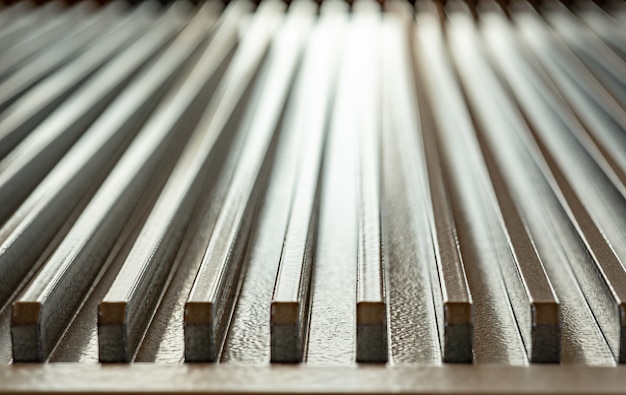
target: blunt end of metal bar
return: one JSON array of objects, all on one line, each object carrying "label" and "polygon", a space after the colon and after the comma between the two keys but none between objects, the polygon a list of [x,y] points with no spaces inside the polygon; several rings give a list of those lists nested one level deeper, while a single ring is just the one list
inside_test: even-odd
[{"label": "blunt end of metal bar", "polygon": [[472,306],[470,302],[448,302],[444,304],[444,329],[443,362],[450,363],[471,363],[473,360],[473,329]]},{"label": "blunt end of metal bar", "polygon": [[561,327],[561,317],[559,304],[554,302],[548,302],[546,303],[534,303],[531,305],[532,311],[532,329],[531,333],[532,345],[529,357],[531,363],[560,363]]},{"label": "blunt end of metal bar", "polygon": [[297,363],[303,361],[304,340],[301,336],[303,323],[300,319],[300,303],[296,302],[283,302],[273,301],[271,308],[271,361],[281,363]]},{"label": "blunt end of metal bar", "polygon": [[184,330],[185,358],[186,362],[215,362],[217,359],[217,348],[215,345],[215,337],[213,331],[213,315],[214,305],[209,302],[187,302],[185,306],[184,319]]},{"label": "blunt end of metal bar", "polygon": [[276,324],[283,325],[297,325],[299,321],[299,317],[300,305],[298,302],[283,302],[273,301],[271,307],[271,321],[272,325]]},{"label": "blunt end of metal bar", "polygon": [[127,304],[124,302],[100,302],[98,309],[98,325],[123,325],[126,319],[126,310]]},{"label": "blunt end of metal bar", "polygon": [[19,301],[13,304],[12,317],[12,326],[20,326],[37,325],[40,323],[40,319],[42,306],[40,302],[24,301]]},{"label": "blunt end of metal bar", "polygon": [[98,332],[99,358],[100,362],[129,362],[130,360],[126,335],[126,318],[127,304],[124,302],[100,302],[98,309]]},{"label": "blunt end of metal bar", "polygon": [[385,324],[386,320],[386,308],[383,302],[366,301],[362,301],[357,303],[357,325],[376,325]]},{"label": "blunt end of metal bar", "polygon": [[388,359],[387,340],[386,307],[383,302],[376,302],[362,301],[357,304],[357,316],[356,361],[360,363],[386,363]]},{"label": "blunt end of metal bar", "polygon": [[471,302],[444,302],[444,319],[446,325],[466,325],[473,326],[472,307]]},{"label": "blunt end of metal bar", "polygon": [[14,303],[12,313],[11,332],[13,356],[14,362],[44,362],[44,356],[41,338],[41,314],[42,306],[40,302],[18,302]]}]

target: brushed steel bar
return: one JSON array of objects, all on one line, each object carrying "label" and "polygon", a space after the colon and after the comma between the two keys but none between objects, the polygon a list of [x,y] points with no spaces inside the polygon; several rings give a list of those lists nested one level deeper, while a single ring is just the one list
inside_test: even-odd
[{"label": "brushed steel bar", "polygon": [[336,92],[329,124],[323,171],[321,178],[321,191],[318,229],[314,263],[315,269],[310,290],[311,298],[308,338],[305,358],[307,365],[353,364],[355,359],[356,341],[356,306],[358,228],[356,175],[358,162],[353,118],[356,116],[351,91],[353,84],[351,74],[359,66],[350,55],[347,37],[352,21],[351,16],[346,23],[345,32],[341,38],[343,44],[340,55]]},{"label": "brushed steel bar", "polygon": [[[84,2],[70,10],[65,12],[61,12],[49,21],[40,25],[35,27],[21,38],[20,42],[3,52],[0,58],[0,81],[31,58],[36,56],[38,52],[44,51],[46,47],[50,46],[87,22],[87,23],[99,16],[102,13],[94,10],[94,4],[89,2]],[[124,7],[115,6],[117,7],[107,7],[108,13],[113,8],[120,9]]]},{"label": "brushed steel bar", "polygon": [[[471,362],[473,358],[473,317],[474,313],[473,300],[467,279],[464,260],[459,247],[457,228],[454,220],[450,193],[444,181],[444,177],[440,163],[440,154],[437,139],[432,105],[425,89],[427,65],[422,63],[424,59],[421,52],[424,47],[422,42],[429,39],[420,25],[432,28],[434,23],[438,23],[430,10],[417,9],[418,15],[414,34],[413,51],[416,83],[417,100],[420,116],[424,161],[426,162],[427,180],[423,185],[429,193],[426,209],[433,238],[437,272],[431,275],[441,346],[443,362]],[[420,7],[427,7],[427,4],[420,4]]]},{"label": "brushed steel bar", "polygon": [[4,32],[4,30],[11,26],[12,22],[18,21],[24,19],[23,16],[29,12],[31,12],[34,5],[34,3],[26,1],[21,1],[10,4],[4,4],[0,12],[0,33]]},{"label": "brushed steel bar", "polygon": [[[210,25],[202,12],[174,41],[152,66],[153,72],[141,82],[145,84],[164,83],[163,79],[151,81],[153,77],[163,77],[163,73],[173,73],[184,66],[188,65],[148,121],[142,128],[61,243],[26,290],[13,305],[11,329],[14,361],[40,361],[45,360],[89,292],[93,281],[103,269],[103,264],[160,162],[172,164],[180,151],[169,147],[182,147],[186,138],[186,131],[198,117],[193,113],[211,92],[218,76],[202,83],[190,78],[190,69],[197,59],[195,55],[207,36]],[[165,36],[173,36],[179,31],[180,23],[157,24],[158,30],[165,30]]]},{"label": "brushed steel bar", "polygon": [[313,22],[316,6],[308,2],[294,2],[281,28],[276,32],[268,60],[268,75],[264,85],[265,99],[258,103],[254,119],[250,126],[247,140],[242,152],[242,159],[236,169],[197,276],[185,307],[184,325],[185,335],[185,360],[192,362],[213,362],[219,358],[244,273],[243,258],[251,227],[267,183],[268,171],[272,161],[282,115],[307,36]]},{"label": "brushed steel bar", "polygon": [[482,33],[490,51],[493,63],[511,88],[529,126],[532,137],[538,146],[546,162],[543,174],[550,173],[551,185],[593,259],[593,265],[572,266],[578,282],[615,357],[620,362],[626,360],[624,311],[626,292],[626,278],[620,246],[610,241],[609,237],[615,237],[615,227],[624,209],[624,198],[595,161],[599,158],[589,156],[589,145],[581,142],[580,126],[573,115],[563,104],[547,77],[520,44],[505,16],[495,8],[481,12]]},{"label": "brushed steel bar", "polygon": [[[51,113],[96,72],[143,33],[141,29],[145,26],[141,21],[135,22],[129,18],[125,18],[122,23],[115,25],[110,33],[41,81],[14,101],[0,116],[0,158],[4,158]],[[116,15],[108,15],[107,19],[112,19]]]},{"label": "brushed steel bar", "polygon": [[386,281],[389,307],[388,322],[390,361],[395,365],[404,363],[441,364],[443,335],[443,308],[431,224],[432,207],[428,185],[427,172],[419,113],[414,72],[412,61],[413,10],[407,1],[400,0],[384,3],[390,12],[383,15],[384,22],[389,25],[383,36],[382,73],[382,137],[383,182],[382,225]]},{"label": "brushed steel bar", "polygon": [[560,37],[592,72],[621,104],[626,109],[626,62],[595,34],[583,25],[572,18],[559,7],[551,7],[543,6],[542,15]]},{"label": "brushed steel bar", "polygon": [[[572,12],[581,20],[598,36],[616,51],[620,53],[623,59],[626,57],[626,37],[623,33],[624,26],[613,16],[609,14],[593,1],[576,1],[572,6]],[[563,11],[571,12],[567,8]]]},{"label": "brushed steel bar", "polygon": [[358,214],[356,312],[356,362],[367,362],[384,363],[388,360],[387,333],[387,309],[382,258],[384,249],[381,231],[381,161],[380,154],[381,135],[380,94],[381,74],[380,65],[382,22],[378,3],[361,1],[354,4],[352,39],[347,43],[352,54],[352,61],[361,66],[354,68],[351,78],[353,86],[351,91],[355,114],[362,114],[353,118],[357,145],[357,206]]},{"label": "brushed steel bar", "polygon": [[[266,319],[271,307],[271,298],[287,222],[296,170],[298,141],[302,137],[300,131],[289,127],[293,114],[290,108],[298,104],[291,100],[291,105],[286,109],[269,181],[258,216],[252,229],[245,256],[246,273],[231,321],[220,359],[221,363],[265,363],[271,360],[270,339],[270,320]],[[217,173],[215,181],[199,201],[196,209],[199,214],[193,216],[174,264],[175,272],[171,281],[137,353],[135,362],[180,363],[184,358],[184,307],[209,242],[231,180],[240,160],[240,154],[247,137],[246,133],[236,133],[230,145],[225,163],[213,171]],[[244,131],[255,115],[255,104],[264,98],[263,81],[269,70],[264,67],[255,84],[244,113],[238,127]],[[322,13],[330,5],[346,6],[342,1],[322,4]],[[294,91],[300,89],[294,85]]]},{"label": "brushed steel bar", "polygon": [[0,53],[1,53],[19,43],[28,32],[39,25],[44,24],[49,20],[51,16],[57,16],[63,7],[61,1],[54,1],[38,8],[33,4],[29,5],[33,8],[27,9],[15,10],[10,17],[12,22],[0,31]]},{"label": "brushed steel bar", "polygon": [[[257,19],[256,27],[246,34],[215,93],[165,186],[163,192],[150,215],[118,276],[99,306],[98,332],[100,360],[104,362],[132,360],[171,277],[171,265],[181,244],[196,201],[213,167],[219,167],[219,159],[227,150],[233,120],[246,101],[246,91],[253,81],[265,51],[263,37],[268,41],[264,17],[271,16],[272,7],[264,6],[271,14],[260,13],[262,19]],[[231,54],[237,39],[239,22],[249,7],[248,3],[232,4],[225,14],[221,29],[222,51],[230,49],[225,45],[230,42]],[[141,294],[158,282],[164,291],[157,293],[153,292],[146,297],[145,293],[136,298],[130,298],[136,290]],[[204,62],[209,64],[224,56],[217,52],[207,55]],[[251,43],[258,38],[259,47],[249,54]],[[119,308],[127,311],[120,314]]]},{"label": "brushed steel bar", "polygon": [[[21,95],[50,74],[72,60],[72,58],[100,40],[103,34],[110,33],[112,27],[109,18],[103,18],[102,20],[98,19],[95,24],[85,26],[57,43],[36,58],[4,80],[0,82],[0,113],[8,107]],[[127,21],[131,18],[135,19],[141,24],[139,14],[146,13],[148,6],[140,7],[140,11],[123,18]]]},{"label": "brushed steel bar", "polygon": [[585,67],[578,60],[573,53],[568,50],[567,46],[546,28],[544,23],[531,7],[518,8],[511,14],[522,39],[531,49],[584,127],[586,133],[593,142],[594,147],[600,151],[622,185],[626,187],[626,158],[624,154],[626,150],[626,107],[622,108]]},{"label": "brushed steel bar", "polygon": [[297,149],[297,168],[292,189],[287,223],[272,297],[270,319],[271,362],[302,362],[305,356],[310,310],[310,292],[318,222],[321,176],[327,127],[338,66],[337,58],[343,42],[342,38],[346,17],[345,13],[326,13],[318,22],[313,32],[304,58],[294,99],[295,105],[293,120],[286,127],[285,134],[290,130],[297,130],[301,136]]},{"label": "brushed steel bar", "polygon": [[[110,289],[98,306],[98,323],[99,357],[101,362],[131,362],[173,275],[172,265],[180,262],[177,256],[200,194],[217,173],[212,173],[214,168],[219,168],[228,150],[228,142],[233,133],[231,124],[245,102],[246,90],[252,84],[264,51],[263,27],[257,19],[257,26],[244,36],[228,68],[206,108],[165,185],[162,192]],[[197,70],[207,69],[223,55],[218,51],[233,51],[238,35],[239,21],[249,9],[249,3],[232,3],[225,13],[220,32],[221,46],[216,48],[217,52],[207,53]],[[244,54],[244,50],[249,52],[251,40],[258,40],[259,48],[251,54]],[[261,19],[269,15],[260,12]]]},{"label": "brushed steel bar", "polygon": [[[555,300],[549,283],[541,267],[532,271],[537,277],[538,285],[533,289],[528,283],[527,274],[518,262],[521,251],[532,252],[532,248],[524,248],[513,243],[513,236],[509,227],[513,224],[524,232],[514,207],[505,206],[503,211],[495,202],[502,203],[500,194],[495,190],[498,186],[490,182],[484,159],[481,155],[470,115],[467,111],[461,91],[448,59],[442,33],[434,17],[429,26],[422,22],[424,33],[421,38],[425,67],[433,73],[427,83],[440,136],[439,142],[442,149],[444,173],[451,191],[453,209],[459,235],[460,246],[469,275],[469,283],[473,296],[478,295],[475,290],[484,288],[492,298],[487,303],[496,303],[496,298],[501,303],[495,314],[501,314],[510,321],[508,330],[518,330],[528,356],[532,356],[532,347],[545,333],[534,331],[538,324],[543,328],[555,325]],[[549,341],[553,346],[548,349],[549,353],[555,348],[553,336]],[[543,309],[542,314],[534,314],[533,309]]]},{"label": "brushed steel bar", "polygon": [[[18,285],[32,269],[35,261],[63,223],[77,202],[93,182],[107,168],[106,164],[113,161],[121,155],[120,149],[125,148],[156,105],[184,63],[185,58],[180,56],[179,50],[170,48],[168,52],[178,57],[153,62],[143,74],[134,79],[84,134],[63,158],[20,206],[0,230],[0,274],[5,280],[0,287],[0,305],[4,305]],[[167,30],[160,32],[156,30],[146,35],[146,39],[140,40],[128,49],[134,56],[150,56],[169,41]],[[207,23],[211,23],[212,17],[208,16]],[[176,32],[170,31],[170,37]]]},{"label": "brushed steel bar", "polygon": [[[561,332],[561,317],[559,301],[555,294],[541,259],[537,253],[532,235],[528,231],[528,221],[514,199],[514,194],[509,187],[498,165],[483,150],[481,167],[490,180],[495,199],[498,205],[504,232],[508,241],[513,259],[507,263],[500,261],[503,277],[530,362],[550,363],[559,362],[560,358]],[[452,0],[446,4],[449,21],[452,14],[470,21],[472,17],[470,10],[464,2]],[[467,34],[463,30],[460,34],[455,25],[447,23],[448,43],[453,40],[457,42]],[[476,152],[481,156],[480,139],[477,135],[479,126],[474,123],[474,138],[476,142]],[[463,67],[460,61],[457,69]]]},{"label": "brushed steel bar", "polygon": [[[28,195],[75,142],[145,64],[152,57],[180,30],[182,21],[180,17],[174,13],[169,13],[148,29],[150,34],[144,34],[138,29],[148,27],[139,20],[134,21],[129,17],[123,23],[129,27],[114,33],[120,44],[124,43],[126,34],[139,39],[100,69],[75,91],[54,111],[42,122],[7,156],[0,163],[0,221],[4,221],[24,200]],[[65,93],[55,90],[69,82],[72,86],[72,69],[59,73],[59,79],[51,79],[50,86],[44,81],[43,90],[39,92],[39,86],[34,89],[35,98],[27,94],[27,101],[16,107],[17,116],[8,120],[9,126],[14,121],[30,122],[28,116],[24,117],[20,112],[35,110],[41,103],[45,106],[47,102],[39,103],[40,98],[48,99],[48,94],[52,94],[55,101],[59,101]],[[91,48],[104,51],[108,45],[102,47],[98,45]],[[76,58],[89,65],[93,60]],[[111,45],[110,50],[115,51],[115,45]],[[7,137],[11,140],[11,128]],[[32,103],[36,108],[29,107]]]},{"label": "brushed steel bar", "polygon": [[540,170],[541,155],[523,131],[526,125],[512,98],[498,80],[488,61],[472,17],[466,14],[448,13],[449,24],[448,29],[452,53],[456,62],[458,71],[466,90],[469,103],[478,124],[477,135],[487,163],[492,162],[491,167],[498,169],[524,219],[541,260],[559,298],[562,317],[562,331],[561,363],[583,362],[590,365],[610,365],[614,363],[611,353],[570,267],[570,263],[582,265],[593,265],[583,244],[575,241],[579,238]]},{"label": "brushed steel bar", "polygon": [[[301,141],[304,136],[300,129],[292,127],[297,120],[298,101],[294,99],[287,105],[281,128],[281,136],[278,142],[266,193],[264,194],[261,207],[251,233],[245,256],[246,274],[243,278],[240,292],[220,358],[220,363],[265,363],[271,361],[271,317],[267,319],[271,311],[272,297],[289,217],[298,168]],[[343,0],[331,0],[322,3],[320,12],[322,16],[333,13],[340,13],[345,21],[349,7]],[[299,78],[292,89],[294,93],[300,91],[301,87],[307,84],[307,79]],[[330,54],[335,46],[331,45],[327,49]],[[188,296],[189,287],[185,291]],[[342,36],[336,38],[341,40]]]}]

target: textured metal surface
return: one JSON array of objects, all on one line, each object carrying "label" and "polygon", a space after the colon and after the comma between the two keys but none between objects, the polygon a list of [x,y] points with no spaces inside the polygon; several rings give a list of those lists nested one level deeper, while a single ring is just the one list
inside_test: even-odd
[{"label": "textured metal surface", "polygon": [[284,125],[285,133],[297,134],[293,138],[298,149],[292,149],[299,159],[296,165],[292,191],[285,193],[290,201],[289,219],[285,233],[271,306],[271,360],[277,362],[301,362],[305,356],[310,312],[310,291],[319,213],[320,175],[323,164],[327,122],[337,73],[337,62],[327,62],[323,60],[326,55],[335,59],[343,41],[337,39],[342,32],[346,15],[345,10],[325,7],[324,13],[311,37],[309,45],[303,57],[302,70],[296,82],[297,95],[294,99],[293,115],[287,117],[288,121]]},{"label": "textured metal surface", "polygon": [[[247,138],[220,211],[187,302],[185,306],[185,360],[194,362],[215,361],[219,358],[241,284],[241,273],[245,273],[243,258],[262,194],[266,190],[267,174],[272,161],[276,138],[275,132],[281,119],[295,67],[298,62],[303,38],[309,24],[306,6],[291,13],[283,26],[275,32],[282,19],[282,4],[268,1],[257,14],[246,34],[247,38],[241,58],[237,58],[229,77],[239,86],[234,91],[242,93],[245,87],[241,82],[249,84],[251,80],[237,81],[241,75],[251,76],[258,67],[272,38],[276,33],[275,43],[271,46],[263,79],[258,86],[259,95],[267,96],[267,101],[255,96],[260,101],[252,103],[255,112],[250,121],[240,133],[246,133]],[[220,124],[210,123],[211,129],[219,130]],[[209,142],[215,138],[209,134]],[[233,91],[230,86],[224,88]]]},{"label": "textured metal surface", "polygon": [[623,2],[508,2],[505,10],[497,1],[387,2],[326,0],[322,2],[264,0],[257,5],[245,2],[159,5],[155,1],[132,6],[126,2],[0,6],[0,391],[63,391],[334,392],[494,392],[503,393],[622,392],[625,355],[626,238],[626,115]]}]

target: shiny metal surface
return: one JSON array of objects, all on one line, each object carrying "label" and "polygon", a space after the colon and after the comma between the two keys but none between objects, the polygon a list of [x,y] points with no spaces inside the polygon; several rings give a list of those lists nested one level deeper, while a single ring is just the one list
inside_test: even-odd
[{"label": "shiny metal surface", "polygon": [[[209,167],[217,166],[215,157],[198,160],[196,151],[205,137],[205,120],[214,114],[210,110],[202,119],[187,145],[136,241],[114,283],[99,307],[99,329],[100,361],[132,361],[137,348],[161,295],[151,290],[163,289],[167,284],[171,266],[191,215],[194,203],[203,186]],[[209,45],[200,58],[181,90],[181,97],[186,97],[186,102],[181,102],[179,107],[192,107],[193,103],[204,99],[202,92],[214,93],[237,43],[236,22],[250,5],[234,3],[224,16]],[[214,23],[214,9],[207,18],[198,18],[194,23],[200,31]],[[211,149],[211,153],[224,148],[223,144]],[[219,95],[211,99],[214,103],[220,99]],[[205,5],[209,8],[216,5]]]},{"label": "shiny metal surface", "polygon": [[[66,100],[61,105],[33,130],[28,127],[35,126],[29,121],[24,130],[8,130],[3,142],[9,147],[16,143],[13,139],[26,131],[31,131],[0,163],[0,189],[4,190],[0,199],[1,203],[0,219],[4,220],[14,210],[50,169],[64,154],[111,101],[140,67],[146,62],[153,53],[151,44],[165,44],[156,36],[141,41],[115,61],[99,71]],[[74,70],[70,62],[70,68],[61,70],[59,74],[37,86],[32,96],[25,94],[25,103],[32,108],[27,108],[35,118],[45,117],[47,111],[37,112],[39,105],[50,103],[39,99],[59,100],[71,93],[73,73],[77,72],[80,80],[80,63],[87,63],[87,71],[106,59],[98,58],[94,64],[91,58],[77,58],[79,70]],[[97,45],[91,48],[109,55],[113,55],[118,46],[125,41],[124,35],[133,33],[140,34],[140,26],[131,23],[128,17],[126,23],[128,30],[117,35],[117,40],[102,40],[103,46]],[[24,108],[24,103],[18,103],[17,112]],[[136,49],[142,47],[141,52],[133,56]],[[7,120],[10,128],[15,118]],[[83,78],[90,75],[84,72]],[[17,115],[18,120],[25,117]]]},{"label": "shiny metal surface", "polygon": [[[126,22],[125,26],[117,26],[118,31],[102,40],[74,58],[58,70],[47,77],[13,103],[2,113],[0,143],[2,147],[0,157],[4,157],[12,150],[42,121],[59,105],[65,100],[87,79],[119,51],[123,50],[126,45],[130,44],[139,33],[140,27]],[[108,16],[100,14],[100,18],[114,18],[115,14]]]},{"label": "shiny metal surface", "polygon": [[[422,29],[435,29],[435,34],[438,33],[433,4],[423,3],[420,19],[427,23],[417,25],[415,29],[414,44],[414,63],[416,70],[416,80],[420,112],[424,151],[428,172],[428,185],[432,207],[432,211],[427,210],[431,226],[431,231],[436,239],[434,246],[438,272],[431,274],[431,281],[435,294],[434,298],[435,302],[443,361],[450,362],[467,362],[472,360],[474,316],[472,295],[468,285],[466,270],[460,248],[458,231],[454,221],[452,203],[448,187],[445,183],[443,169],[440,162],[439,144],[436,137],[436,129],[432,105],[425,89],[427,77],[423,74],[428,67],[422,63],[426,58],[421,53],[428,39],[428,33],[424,33]],[[441,300],[438,296],[440,290]]]},{"label": "shiny metal surface", "polygon": [[588,393],[623,392],[624,346],[626,167],[623,2],[486,1],[359,1],[325,0],[321,2],[264,0],[259,3],[229,2],[64,3],[0,5],[0,379],[0,392],[229,392]]},{"label": "shiny metal surface", "polygon": [[354,118],[352,131],[357,153],[357,173],[356,177],[357,199],[356,203],[358,220],[357,257],[356,336],[356,362],[387,362],[387,311],[384,282],[383,251],[384,247],[381,232],[381,212],[380,179],[381,165],[380,152],[381,136],[380,91],[381,41],[379,37],[382,31],[381,17],[377,3],[360,2],[354,6],[353,24],[347,44],[351,59],[355,63],[351,77],[354,85],[351,89],[356,109],[349,112],[364,115]]},{"label": "shiny metal surface", "polygon": [[[71,60],[73,56],[78,54],[85,50],[87,46],[97,40],[104,32],[111,31],[108,18],[99,19],[93,24],[87,24],[81,29],[67,36],[60,40],[48,50],[44,52],[34,60],[18,70],[0,82],[0,110],[4,110],[9,106],[23,93],[32,87],[38,82]],[[142,7],[137,13],[145,13],[147,7]],[[130,16],[128,14],[123,20],[129,21]],[[117,23],[124,23],[120,21]]]},{"label": "shiny metal surface", "polygon": [[612,50],[608,43],[601,39],[588,28],[581,27],[578,21],[559,7],[547,8],[541,12],[544,18],[554,29],[570,48],[605,87],[621,103],[622,107],[626,108],[626,65],[621,57]]},{"label": "shiny metal surface", "polygon": [[[269,69],[262,86],[265,99],[256,105],[256,112],[247,132],[248,138],[241,154],[241,159],[234,174],[198,273],[185,308],[185,357],[188,362],[216,361],[221,351],[241,283],[238,273],[245,272],[243,265],[244,247],[248,242],[252,223],[258,209],[261,196],[266,187],[268,170],[274,155],[278,126],[280,122],[295,70],[300,58],[306,35],[312,23],[315,7],[312,3],[302,2],[291,7],[281,28],[277,31],[267,59]],[[259,12],[257,18],[273,18],[271,13],[268,17]]]},{"label": "shiny metal surface", "polygon": [[[67,12],[59,12],[47,21],[36,28],[29,31],[21,36],[21,41],[14,44],[4,52],[0,65],[0,79],[5,77],[20,66],[49,46],[85,23],[89,23],[100,16],[100,12],[95,12],[93,5],[86,2],[77,7],[74,7]],[[123,4],[117,4],[111,7],[107,7],[102,13],[113,13],[121,11]]]},{"label": "shiny metal surface", "polygon": [[[561,320],[559,301],[545,272],[544,265],[535,248],[535,243],[527,228],[529,221],[512,198],[520,193],[513,192],[507,186],[498,164],[494,163],[491,156],[482,151],[483,161],[479,168],[485,169],[484,173],[489,175],[493,189],[492,202],[494,197],[498,204],[500,220],[513,258],[507,263],[500,257],[500,266],[509,297],[520,329],[529,360],[533,362],[558,362],[560,358],[560,324]],[[450,50],[456,57],[458,69],[463,68],[463,61],[468,55],[456,55],[467,44],[461,41],[468,36],[467,28],[472,25],[455,23],[458,15],[464,15],[467,23],[471,15],[468,9],[459,2],[451,2],[447,5],[448,9],[457,9],[448,13],[450,24],[448,28],[450,43]],[[472,137],[480,150],[481,141],[476,135],[478,126],[474,125],[474,132]]]},{"label": "shiny metal surface", "polygon": [[[114,244],[119,229],[124,225],[123,221],[112,221],[111,212],[127,213],[122,218],[126,218],[142,193],[140,176],[130,169],[137,166],[147,183],[150,176],[150,154],[153,158],[153,168],[159,163],[158,149],[150,150],[145,161],[141,160],[141,153],[150,148],[145,139],[153,139],[162,144],[162,151],[168,146],[160,140],[148,123],[146,131],[129,148],[93,199],[78,219],[62,243],[46,263],[43,269],[14,305],[12,317],[13,358],[18,361],[45,360],[72,316],[72,312],[58,305],[69,303],[75,308],[79,306]],[[142,84],[152,84],[153,91],[173,76],[201,43],[206,34],[205,20],[201,20],[202,29],[191,24],[188,28],[189,33],[181,35],[173,44],[173,51],[161,59],[171,64],[152,68],[163,74],[144,79]],[[166,36],[176,33],[177,23],[161,26]],[[64,287],[71,283],[73,289],[71,302],[68,295],[63,295]],[[178,117],[188,117],[189,113],[182,112]],[[37,309],[33,316],[31,308]],[[186,111],[191,107],[185,106]]]},{"label": "shiny metal surface", "polygon": [[[572,114],[564,106],[536,64],[527,64],[533,59],[528,56],[522,58],[524,49],[519,47],[500,13],[490,15],[485,24],[485,35],[497,65],[512,86],[525,114],[532,126],[531,134],[545,159],[554,179],[559,197],[595,262],[596,275],[590,275],[594,270],[594,265],[584,265],[578,268],[577,278],[616,358],[621,359],[622,329],[621,317],[624,267],[615,248],[605,237],[609,235],[602,231],[602,223],[598,224],[598,220],[605,219],[611,223],[616,218],[610,219],[615,214],[597,215],[602,211],[619,210],[624,203],[619,194],[599,166],[585,150],[590,144],[583,146],[570,132],[578,133],[582,138],[582,130]],[[614,199],[615,206],[608,205],[605,199]],[[595,183],[594,188],[589,188],[589,183]],[[512,64],[513,59],[519,60]],[[569,153],[564,155],[559,152]]]},{"label": "shiny metal surface", "polygon": [[293,116],[287,116],[283,133],[293,135],[297,149],[292,149],[299,159],[293,166],[297,169],[293,177],[293,189],[287,193],[289,204],[288,219],[271,304],[271,360],[275,362],[302,362],[306,352],[311,298],[310,294],[318,225],[321,176],[326,138],[326,127],[332,106],[332,97],[337,76],[337,56],[342,45],[341,37],[347,16],[345,11],[326,8],[313,31],[302,61],[302,69],[295,86],[299,95],[293,99]]},{"label": "shiny metal surface", "polygon": [[[562,222],[564,216],[555,195],[551,197],[548,184],[542,178],[539,167],[533,163],[537,152],[524,134],[516,137],[515,130],[524,129],[524,122],[515,105],[488,62],[480,56],[484,50],[470,17],[465,13],[450,13],[449,17],[456,33],[451,36],[451,48],[460,78],[466,89],[468,99],[473,103],[470,107],[476,114],[478,128],[477,133],[484,155],[497,162],[520,210],[526,218],[525,222],[541,260],[560,300],[563,325],[561,341],[561,361],[572,361],[573,352],[568,351],[583,347],[597,352],[594,357],[583,361],[587,363],[612,364],[612,359],[599,329],[569,267],[570,262],[581,261],[588,265],[583,246],[568,242],[566,252],[560,245],[559,237],[577,239],[576,232],[555,224],[558,231],[552,228],[549,218]],[[519,157],[514,162],[509,159]],[[525,146],[529,149],[519,149]]]}]

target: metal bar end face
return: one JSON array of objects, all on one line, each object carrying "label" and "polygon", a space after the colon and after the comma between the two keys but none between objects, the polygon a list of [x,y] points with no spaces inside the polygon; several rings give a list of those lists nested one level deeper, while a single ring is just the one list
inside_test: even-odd
[{"label": "metal bar end face", "polygon": [[213,303],[207,302],[188,301],[185,306],[184,317],[184,330],[185,362],[216,362],[218,358],[218,351],[215,342],[215,336],[213,326],[214,318],[213,320],[214,307]]},{"label": "metal bar end face", "polygon": [[41,315],[42,305],[40,302],[28,301],[18,301],[13,304],[11,326],[11,333],[13,357],[14,362],[44,362],[44,357],[41,335]]},{"label": "metal bar end face", "polygon": [[446,302],[444,305],[444,331],[443,358],[443,362],[450,363],[473,363],[473,311],[471,302]]},{"label": "metal bar end face", "polygon": [[384,302],[378,301],[361,301],[357,303],[357,328],[356,351],[356,361],[360,363],[386,363],[388,359],[386,307]]}]

